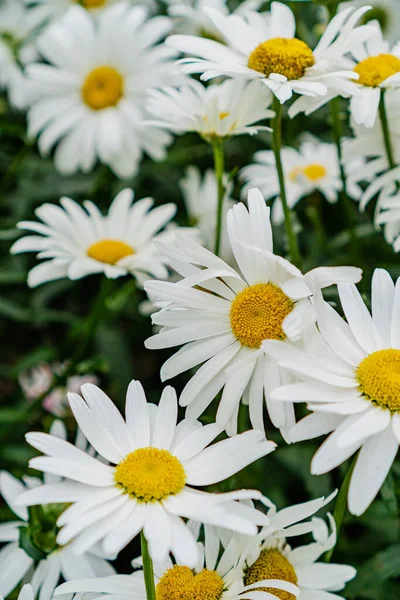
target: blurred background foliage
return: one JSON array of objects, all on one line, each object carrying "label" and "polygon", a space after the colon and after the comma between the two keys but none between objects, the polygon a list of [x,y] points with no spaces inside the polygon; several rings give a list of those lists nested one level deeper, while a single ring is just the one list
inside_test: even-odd
[{"label": "blurred background foliage", "polygon": [[[36,207],[45,202],[57,202],[62,195],[80,201],[89,198],[105,211],[116,193],[125,187],[133,187],[137,198],[152,196],[157,205],[172,201],[178,205],[177,223],[187,225],[187,217],[178,183],[188,165],[194,164],[202,171],[213,166],[212,148],[192,133],[176,138],[166,161],[158,164],[144,158],[138,174],[133,180],[120,182],[107,167],[100,166],[89,175],[62,176],[55,169],[51,159],[42,159],[36,148],[26,137],[26,124],[23,115],[10,109],[4,95],[0,100],[0,331],[2,342],[0,349],[0,465],[19,477],[27,473],[27,460],[36,453],[24,442],[24,434],[30,430],[48,430],[54,417],[44,412],[40,402],[28,403],[19,386],[20,375],[43,362],[56,363],[79,357],[74,363],[75,373],[93,373],[99,377],[101,386],[122,410],[128,382],[133,378],[141,380],[150,401],[158,401],[162,387],[159,375],[161,364],[171,355],[169,350],[154,352],[145,349],[143,343],[152,330],[149,317],[140,313],[139,306],[147,297],[130,278],[120,278],[110,283],[106,299],[106,313],[100,325],[93,331],[90,320],[95,302],[103,283],[103,275],[94,275],[77,282],[62,279],[31,290],[26,285],[27,271],[36,263],[33,255],[11,256],[8,249],[18,236],[17,221],[33,219]],[[348,585],[345,595],[349,600],[400,600],[400,542],[399,531],[400,464],[396,463],[379,497],[360,519],[346,515],[332,562],[352,564],[359,569],[357,578]],[[394,278],[400,276],[400,260],[372,224],[373,202],[365,213],[360,213],[355,202],[353,213],[357,242],[351,245],[340,203],[331,206],[317,193],[299,203],[296,214],[305,271],[321,265],[356,265],[365,270],[361,289],[368,301],[372,271],[378,266],[388,269]],[[243,487],[258,488],[281,507],[325,495],[341,484],[348,469],[348,464],[327,475],[318,477],[310,475],[310,460],[321,440],[287,446],[274,429],[267,425],[267,436],[279,443],[279,450],[228,481],[225,488]],[[233,198],[240,200],[240,188],[236,177],[238,170],[248,164],[255,151],[270,147],[270,134],[262,133],[255,137],[236,137],[226,143],[227,170],[235,183]],[[310,132],[323,141],[331,141],[328,109],[322,109],[309,118],[302,115],[284,122],[285,145],[297,146],[300,133]],[[297,14],[300,23],[298,35],[309,42],[315,41],[320,32],[324,9],[315,3],[299,0],[288,3]],[[130,560],[140,552],[134,542],[120,554],[118,567],[120,572],[130,572]],[[286,252],[283,228],[274,227],[275,250],[283,256]],[[171,381],[179,393],[192,374],[186,373]],[[12,518],[8,508],[0,504],[0,522]],[[249,428],[245,407],[240,416],[241,430]],[[344,101],[341,114],[346,133],[350,135]],[[66,423],[73,439],[74,419],[67,418]],[[213,420],[212,412],[201,419]]]}]

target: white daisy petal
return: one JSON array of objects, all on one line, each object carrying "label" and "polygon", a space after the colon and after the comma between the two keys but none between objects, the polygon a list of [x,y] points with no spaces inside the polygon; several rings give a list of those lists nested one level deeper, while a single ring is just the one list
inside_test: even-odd
[{"label": "white daisy petal", "polygon": [[398,451],[399,443],[389,426],[388,428],[369,438],[364,444],[359,454],[351,479],[348,496],[348,504],[350,512],[358,516],[362,514],[371,503],[377,494],[385,479],[390,469]]}]

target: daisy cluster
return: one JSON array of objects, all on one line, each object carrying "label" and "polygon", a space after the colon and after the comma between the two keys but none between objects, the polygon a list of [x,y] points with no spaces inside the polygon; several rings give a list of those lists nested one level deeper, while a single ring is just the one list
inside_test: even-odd
[{"label": "daisy cluster", "polygon": [[[310,31],[302,18],[284,2],[202,0],[4,0],[0,7],[0,134],[18,131],[20,146],[0,183],[0,197],[15,183],[14,193],[5,196],[4,211],[11,210],[0,239],[13,242],[7,249],[11,282],[30,289],[27,309],[0,299],[0,312],[33,331],[23,343],[28,355],[16,364],[12,349],[3,372],[16,382],[22,402],[0,414],[0,444],[25,433],[26,444],[9,448],[0,478],[5,517],[0,525],[0,597],[36,600],[344,600],[345,586],[357,576],[355,566],[331,561],[347,510],[349,520],[383,505],[398,519],[396,457],[400,442],[400,286],[399,269],[377,268],[359,241],[382,227],[386,241],[400,252],[400,28],[398,10],[390,0],[377,0],[372,7],[359,2],[327,2]],[[265,475],[286,461],[290,453],[314,498],[305,500],[293,473],[293,503],[286,502],[280,475]],[[333,209],[346,225],[334,236]],[[332,472],[334,476],[310,485],[309,475],[322,476]],[[0,169],[8,154],[7,140],[0,152]],[[60,183],[55,194],[46,188],[53,178]],[[124,347],[133,345],[140,349],[131,357]],[[382,257],[393,251],[382,244]],[[371,294],[364,286],[372,277]],[[19,181],[22,165],[28,175]]]}]

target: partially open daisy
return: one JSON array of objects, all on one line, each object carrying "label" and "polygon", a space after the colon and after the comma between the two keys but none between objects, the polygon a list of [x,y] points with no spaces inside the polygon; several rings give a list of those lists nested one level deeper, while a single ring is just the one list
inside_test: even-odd
[{"label": "partially open daisy", "polygon": [[293,93],[314,97],[327,95],[330,90],[334,90],[334,96],[343,93],[352,93],[356,89],[350,81],[358,76],[351,71],[341,70],[340,60],[349,50],[353,43],[363,41],[369,33],[367,28],[360,27],[355,29],[356,22],[369,7],[365,7],[357,11],[350,9],[339,14],[333,19],[314,51],[305,43],[295,37],[295,18],[290,8],[280,2],[272,2],[269,18],[257,13],[251,13],[247,20],[234,15],[224,17],[216,10],[208,9],[207,13],[221,34],[225,44],[188,35],[177,35],[169,37],[167,41],[168,45],[190,56],[181,61],[184,71],[188,73],[202,73],[202,79],[208,79],[222,75],[258,80],[264,83],[276,96],[282,104],[292,97]]},{"label": "partially open daisy", "polygon": [[[18,505],[17,498],[26,491],[41,485],[41,479],[27,477],[25,485],[7,472],[3,471],[0,474],[0,493],[18,520],[1,523],[0,528],[0,540],[5,544],[0,553],[0,596],[7,597],[21,581],[31,579],[35,595],[40,594],[40,600],[50,600],[61,576],[65,581],[83,577],[96,577],[115,574],[114,568],[105,560],[105,556],[100,547],[93,548],[78,559],[68,546],[59,545],[55,539],[59,530],[56,524],[57,519],[66,508],[67,504],[57,503],[46,506],[38,506],[36,510],[29,513],[27,509]],[[55,421],[50,430],[55,439],[65,439],[66,431],[61,421]],[[47,485],[61,483],[61,477],[45,474],[44,480]],[[84,451],[87,445],[80,434],[75,444]]]},{"label": "partially open daisy", "polygon": [[[307,140],[301,143],[298,150],[288,147],[282,148],[281,155],[285,177],[287,200],[289,207],[293,208],[300,200],[316,191],[320,192],[330,203],[336,202],[342,185],[336,145],[322,142],[308,135]],[[266,200],[278,197],[280,192],[275,160],[273,151],[258,151],[254,156],[255,163],[244,168],[241,173],[241,177],[246,183],[243,189],[244,196],[253,187],[259,188]],[[353,159],[346,164],[346,169],[349,176],[347,192],[350,197],[359,199],[363,192],[357,181],[357,174],[360,161]],[[282,206],[280,201],[273,204],[272,217],[273,222],[283,222]]]},{"label": "partially open daisy", "polygon": [[[154,580],[157,600],[253,600],[257,597],[261,600],[272,600],[269,592],[272,587],[285,598],[284,594],[289,594],[291,600],[296,598],[299,593],[298,587],[290,581],[285,581],[283,577],[266,577],[264,581],[256,581],[263,587],[261,592],[254,597],[255,584],[245,582],[243,569],[237,566],[240,558],[239,549],[234,539],[225,549],[220,556],[219,538],[215,537],[213,546],[199,544],[199,558],[194,568],[189,568],[184,560],[175,564],[169,559],[161,563],[155,564],[154,573]],[[98,579],[76,581],[61,585],[57,590],[54,597],[59,600],[71,593],[88,595],[95,593],[99,600],[106,594],[109,600],[129,600],[142,600],[146,597],[144,581],[142,572],[136,572],[129,576],[117,576]],[[135,566],[142,562],[135,561]]]},{"label": "partially open daisy", "polygon": [[195,131],[210,143],[217,138],[225,139],[235,135],[256,134],[260,131],[270,131],[270,128],[256,124],[260,120],[271,119],[275,113],[267,108],[271,104],[272,96],[268,90],[260,90],[257,82],[248,82],[241,80],[232,80],[206,87],[200,83],[194,80],[179,89],[167,88],[150,91],[147,108],[155,120],[150,122],[156,126],[180,133]]},{"label": "partially open daisy", "polygon": [[394,285],[390,276],[384,269],[376,269],[372,281],[371,315],[354,285],[339,285],[340,299],[347,323],[316,294],[315,298],[319,330],[323,339],[314,338],[307,351],[287,346],[278,342],[264,342],[263,350],[278,360],[279,364],[302,378],[303,382],[279,388],[271,394],[277,400],[284,401],[306,402],[313,413],[302,420],[295,426],[289,436],[292,441],[317,437],[323,434],[333,432],[322,445],[313,458],[311,468],[313,474],[321,474],[332,470],[360,449],[350,482],[348,501],[349,510],[356,515],[362,514],[375,498],[389,471],[397,453],[400,440],[400,339],[399,335],[400,295],[400,280]]},{"label": "partially open daisy", "polygon": [[[245,543],[240,563],[243,567],[245,575],[244,580],[247,585],[253,584],[254,588],[267,591],[275,598],[282,600],[295,600],[295,596],[291,593],[277,589],[272,586],[256,586],[257,582],[270,579],[283,580],[297,586],[300,590],[299,598],[306,600],[338,600],[343,598],[333,593],[344,589],[346,583],[355,577],[357,571],[351,566],[321,562],[317,561],[324,553],[334,547],[336,542],[336,532],[334,519],[328,514],[332,531],[330,535],[327,525],[322,519],[314,517],[311,521],[302,522],[314,514],[332,498],[320,499],[298,505],[287,507],[277,512],[274,505],[268,513],[271,519],[271,526],[263,529],[259,534]],[[293,549],[286,541],[286,537],[296,537],[311,532],[313,533],[314,542]]]},{"label": "partially open daisy", "polygon": [[362,44],[353,47],[351,54],[355,60],[353,68],[359,76],[357,83],[359,93],[350,99],[350,109],[352,117],[357,124],[362,124],[369,128],[373,126],[377,118],[382,90],[400,88],[400,43],[391,49],[389,44],[384,38],[379,26],[376,22],[374,34]]},{"label": "partially open daisy", "polygon": [[132,273],[141,284],[149,276],[166,278],[168,274],[165,258],[153,244],[154,236],[168,240],[172,233],[167,231],[156,235],[171,219],[175,213],[177,207],[173,204],[167,204],[150,210],[154,202],[149,197],[132,203],[134,196],[133,190],[127,189],[119,193],[112,202],[107,216],[103,216],[96,205],[90,201],[84,201],[84,209],[76,202],[68,198],[61,198],[60,205],[44,204],[35,211],[42,223],[26,221],[18,223],[18,227],[36,233],[21,238],[11,248],[11,253],[38,252],[37,258],[44,260],[30,271],[27,284],[32,288],[45,282],[67,277],[76,280],[94,273],[104,273],[109,279]]},{"label": "partially open daisy", "polygon": [[255,534],[257,523],[261,525],[268,521],[263,513],[254,510],[244,515],[236,507],[236,500],[244,498],[260,498],[260,492],[245,490],[223,494],[209,494],[195,488],[220,482],[274,449],[275,444],[267,441],[261,432],[250,431],[206,448],[222,431],[215,423],[203,427],[200,422],[184,420],[177,425],[177,398],[173,388],[168,387],[164,390],[158,407],[147,402],[140,383],[133,381],[128,388],[126,406],[126,422],[110,399],[98,388],[90,384],[82,386],[83,398],[75,394],[69,394],[70,407],[82,432],[98,453],[112,465],[107,465],[76,449],[70,444],[43,433],[31,433],[27,435],[28,442],[46,455],[31,460],[31,468],[67,477],[62,485],[45,485],[25,493],[19,500],[21,504],[30,505],[60,501],[71,502],[71,506],[63,513],[58,522],[61,529],[56,540],[63,545],[70,542],[70,548],[80,555],[97,542],[103,539],[105,552],[117,553],[142,530],[148,542],[150,555],[157,562],[164,562],[170,551],[179,560],[192,567],[198,562],[198,551],[196,541],[181,517],[194,518],[243,533]]},{"label": "partially open daisy", "polygon": [[163,244],[158,247],[170,257],[172,267],[185,278],[177,283],[152,281],[145,284],[145,290],[169,304],[152,317],[153,323],[163,326],[163,331],[145,341],[146,348],[157,349],[183,345],[161,368],[161,379],[167,380],[187,370],[204,363],[186,385],[180,399],[181,406],[188,406],[186,415],[190,418],[196,418],[203,413],[219,392],[223,390],[217,413],[217,423],[231,434],[236,432],[238,411],[241,398],[250,405],[250,419],[254,428],[263,429],[263,400],[264,394],[272,423],[283,431],[294,424],[293,408],[271,401],[269,392],[281,381],[282,374],[274,360],[266,359],[260,348],[264,339],[280,339],[286,342],[298,341],[314,318],[310,297],[312,293],[307,279],[312,272],[323,288],[338,281],[360,280],[360,271],[352,268],[327,268],[317,269],[305,276],[288,261],[274,254],[269,211],[259,190],[249,190],[248,209],[241,202],[228,212],[228,233],[231,247],[239,268],[235,270],[213,254],[194,242],[177,235],[176,245]]},{"label": "partially open daisy", "polygon": [[121,178],[131,177],[135,172],[144,151],[154,160],[162,159],[170,139],[168,133],[143,123],[146,116],[146,94],[151,88],[182,81],[172,60],[175,52],[157,44],[170,29],[171,23],[167,17],[148,18],[144,7],[130,7],[125,3],[119,3],[103,12],[96,24],[82,6],[73,6],[62,19],[47,29],[38,41],[39,49],[49,64],[31,64],[27,72],[35,97],[28,115],[29,135],[38,138],[39,151],[46,157],[57,144],[54,157],[56,166],[62,173],[85,172],[92,170],[98,160],[107,165]]}]

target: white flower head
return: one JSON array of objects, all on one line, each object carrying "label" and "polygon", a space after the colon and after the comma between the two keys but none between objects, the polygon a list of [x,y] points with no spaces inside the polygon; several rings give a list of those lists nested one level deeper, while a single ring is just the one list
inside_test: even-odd
[{"label": "white flower head", "polygon": [[239,269],[234,269],[212,253],[194,242],[177,235],[175,245],[158,244],[159,248],[170,258],[171,266],[184,278],[178,283],[155,281],[145,283],[145,290],[169,305],[151,317],[154,324],[163,326],[163,331],[145,341],[146,348],[157,349],[183,345],[161,368],[161,377],[163,381],[203,363],[184,388],[180,400],[181,406],[187,406],[187,418],[198,418],[222,389],[222,394],[217,413],[217,423],[230,434],[236,433],[238,411],[241,398],[249,404],[251,424],[254,428],[263,430],[263,401],[264,395],[272,424],[284,432],[294,424],[293,407],[270,401],[270,392],[284,376],[274,360],[266,359],[260,348],[263,339],[285,339],[287,343],[300,340],[314,320],[309,283],[311,274],[318,278],[321,288],[339,281],[358,281],[361,275],[359,270],[345,267],[316,269],[305,276],[288,261],[274,254],[269,211],[259,190],[249,191],[248,209],[240,202],[228,212],[227,222],[229,241]]},{"label": "white flower head", "polygon": [[376,122],[383,90],[395,89],[400,87],[400,42],[391,49],[389,44],[384,38],[380,26],[375,22],[375,32],[365,43],[354,47],[351,53],[354,60],[351,64],[354,70],[359,76],[357,85],[359,92],[350,99],[350,112],[355,123],[371,128]]},{"label": "white flower head", "polygon": [[103,216],[97,206],[92,201],[84,201],[84,209],[76,202],[68,198],[61,198],[60,205],[44,204],[35,211],[41,222],[19,222],[18,227],[36,233],[21,238],[11,248],[11,253],[38,252],[37,257],[43,261],[31,270],[28,276],[28,286],[33,287],[49,281],[64,278],[76,280],[94,273],[104,273],[106,277],[113,279],[132,273],[141,285],[148,276],[166,278],[168,274],[165,258],[153,244],[154,237],[167,240],[172,238],[172,231],[167,230],[156,235],[168,223],[175,213],[177,207],[173,204],[165,204],[150,211],[154,200],[147,198],[133,202],[134,194],[132,190],[126,188],[116,196],[111,205],[107,215]]},{"label": "white flower head", "polygon": [[317,294],[315,300],[320,334],[314,336],[308,349],[290,348],[279,342],[269,341],[263,343],[264,351],[275,357],[281,365],[301,378],[302,382],[279,388],[272,393],[274,400],[283,402],[307,402],[312,414],[301,420],[289,434],[291,441],[309,439],[331,433],[312,459],[311,472],[317,475],[331,471],[360,449],[351,478],[348,496],[348,507],[352,514],[361,515],[374,500],[389,471],[397,453],[400,439],[400,388],[398,382],[400,359],[399,317],[400,313],[400,279],[394,284],[388,272],[376,268],[372,282],[371,314],[354,285],[339,285],[339,295],[347,323]]},{"label": "white flower head", "polygon": [[175,35],[168,38],[167,45],[191,56],[181,61],[185,73],[202,73],[202,79],[208,79],[222,75],[250,79],[255,79],[265,84],[282,103],[290,99],[294,93],[311,97],[335,96],[342,93],[351,95],[356,89],[351,80],[358,78],[354,72],[342,69],[341,60],[354,43],[363,41],[370,33],[367,27],[355,27],[357,20],[369,7],[355,11],[350,9],[339,14],[332,20],[314,51],[304,42],[295,37],[295,18],[290,8],[279,2],[272,2],[269,18],[256,12],[250,13],[245,20],[235,15],[225,17],[215,10],[208,9],[207,13],[221,34],[225,44],[193,36]]},{"label": "white flower head", "polygon": [[[57,529],[56,522],[57,518],[67,507],[62,504],[55,504],[47,508],[39,507],[45,516],[47,529],[40,527],[42,521],[34,515],[29,515],[27,508],[18,505],[18,497],[28,490],[40,489],[41,481],[35,478],[26,478],[25,485],[7,472],[3,471],[0,474],[0,493],[18,520],[0,524],[0,540],[6,544],[0,551],[0,596],[7,597],[22,580],[31,580],[35,596],[40,592],[40,600],[50,600],[61,576],[65,581],[83,577],[98,577],[106,575],[112,575],[115,571],[107,561],[102,549],[98,545],[78,558],[68,545],[58,544],[56,540]],[[55,421],[50,430],[55,440],[61,441],[66,438],[66,429],[61,421]],[[45,474],[44,481],[46,485],[62,485],[62,478],[55,475]],[[77,436],[76,444],[84,454],[87,445],[81,434]],[[23,547],[36,551],[35,557]],[[55,524],[53,530],[49,531],[50,520]],[[21,536],[30,543],[21,544]]]},{"label": "white flower head", "polygon": [[112,464],[108,465],[76,449],[70,444],[43,433],[31,433],[27,435],[28,442],[46,455],[32,460],[30,466],[39,470],[64,476],[67,480],[61,485],[43,485],[24,494],[19,500],[21,504],[30,505],[65,501],[72,503],[57,522],[61,529],[57,537],[59,544],[69,544],[70,549],[80,555],[102,539],[105,553],[116,554],[142,530],[148,542],[150,555],[157,562],[163,562],[170,552],[179,560],[192,567],[198,562],[198,549],[195,539],[181,517],[191,518],[251,535],[257,532],[256,524],[262,525],[268,521],[262,512],[242,510],[236,500],[244,498],[260,498],[261,494],[253,490],[244,490],[222,494],[208,494],[196,488],[220,482],[259,458],[274,450],[276,444],[267,441],[261,431],[250,431],[206,448],[222,431],[216,424],[202,426],[200,422],[186,419],[177,424],[178,405],[175,390],[170,387],[165,388],[158,406],[147,402],[143,389],[139,382],[133,381],[128,388],[125,421],[111,400],[96,386],[87,383],[81,389],[84,399],[76,394],[69,394],[70,407],[83,434],[100,456]]},{"label": "white flower head", "polygon": [[[253,600],[256,584],[245,584],[243,568],[238,566],[240,559],[240,548],[233,537],[220,555],[220,541],[215,528],[209,527],[209,536],[205,544],[198,543],[199,556],[195,568],[190,568],[184,560],[174,564],[169,557],[164,563],[154,563],[154,583],[158,600],[170,600],[176,596],[185,600]],[[146,596],[143,572],[136,571],[130,576],[117,576],[91,580],[76,581],[61,585],[55,593],[56,600],[61,600],[69,594],[84,594],[84,600],[89,599],[89,594],[100,593],[99,600],[105,594],[110,595],[110,600],[115,596],[120,600],[144,600]],[[260,586],[265,586],[264,590],[259,590],[256,597],[262,600],[271,600],[271,596],[266,590],[266,586],[272,587],[286,598],[295,599],[300,591],[295,584],[280,577],[269,577],[267,581],[262,581]],[[131,563],[137,568],[143,566],[140,558]]]},{"label": "white flower head", "polygon": [[[194,166],[189,166],[179,184],[182,192],[190,223],[198,228],[202,242],[207,249],[213,250],[215,244],[216,226],[216,214],[218,199],[218,193],[215,172],[212,170],[207,170],[202,178],[200,171]],[[233,259],[232,251],[229,242],[226,221],[228,210],[234,206],[235,202],[230,196],[232,189],[232,185],[228,183],[228,179],[225,175],[226,190],[223,209],[223,226],[221,244],[221,255],[225,261],[231,264]]]},{"label": "white flower head", "polygon": [[[337,600],[343,597],[332,593],[344,589],[346,583],[355,577],[357,571],[351,566],[318,562],[319,558],[327,551],[333,548],[336,542],[336,529],[334,519],[328,514],[331,530],[331,534],[324,520],[316,517],[306,521],[332,499],[332,495],[326,499],[322,498],[301,504],[287,507],[278,511],[273,505],[268,513],[271,523],[252,539],[246,541],[243,537],[239,542],[243,547],[241,561],[245,575],[245,583],[254,585],[261,580],[282,579],[299,587],[299,598],[318,600]],[[287,543],[286,538],[292,538],[312,532],[314,542],[293,548]],[[280,592],[271,585],[266,589],[274,597],[284,600],[291,600],[291,595]]]},{"label": "white flower head", "polygon": [[258,121],[272,118],[275,113],[267,108],[271,103],[272,96],[268,90],[260,90],[258,82],[236,79],[206,87],[197,81],[193,80],[179,89],[170,87],[159,90],[153,90],[149,93],[148,110],[155,120],[150,122],[154,126],[165,128],[173,132],[182,133],[194,131],[210,142],[218,138],[224,139],[233,136],[247,134],[254,135],[261,131],[270,131],[270,128],[257,124]]},{"label": "white flower head", "polygon": [[166,132],[145,124],[146,110],[146,96],[149,89],[182,81],[173,62],[174,52],[158,42],[168,33],[171,23],[168,17],[147,18],[145,7],[130,7],[123,2],[104,11],[96,24],[82,6],[73,6],[63,18],[48,28],[38,40],[38,48],[49,64],[33,64],[26,69],[35,97],[28,115],[29,136],[38,136],[38,146],[42,155],[46,156],[57,146],[54,157],[56,167],[64,174],[92,171],[97,160],[107,165],[121,178],[133,177],[144,151],[155,161],[165,157],[165,147],[172,140]]},{"label": "white flower head", "polygon": [[[303,198],[310,195],[317,190],[331,203],[335,203],[342,188],[342,183],[336,145],[322,142],[311,136],[307,136],[307,140],[302,142],[298,150],[286,147],[281,150],[288,205],[292,208]],[[243,195],[247,194],[248,190],[254,187],[259,188],[266,200],[278,197],[280,192],[275,160],[273,151],[258,151],[254,157],[256,162],[244,168],[241,173],[241,177],[246,183],[243,189]],[[362,190],[356,181],[358,168],[362,164],[360,160],[353,159],[345,166],[348,173],[348,193],[350,197],[358,199],[362,196]],[[279,223],[283,221],[283,210],[280,200],[273,205],[272,220]]]},{"label": "white flower head", "polygon": [[0,10],[0,89],[7,91],[10,104],[19,109],[25,108],[29,99],[29,85],[23,71],[23,66],[28,64],[37,58],[32,44],[28,40],[29,36],[32,31],[32,24],[27,10],[24,8],[22,0],[5,0],[1,3]]}]

